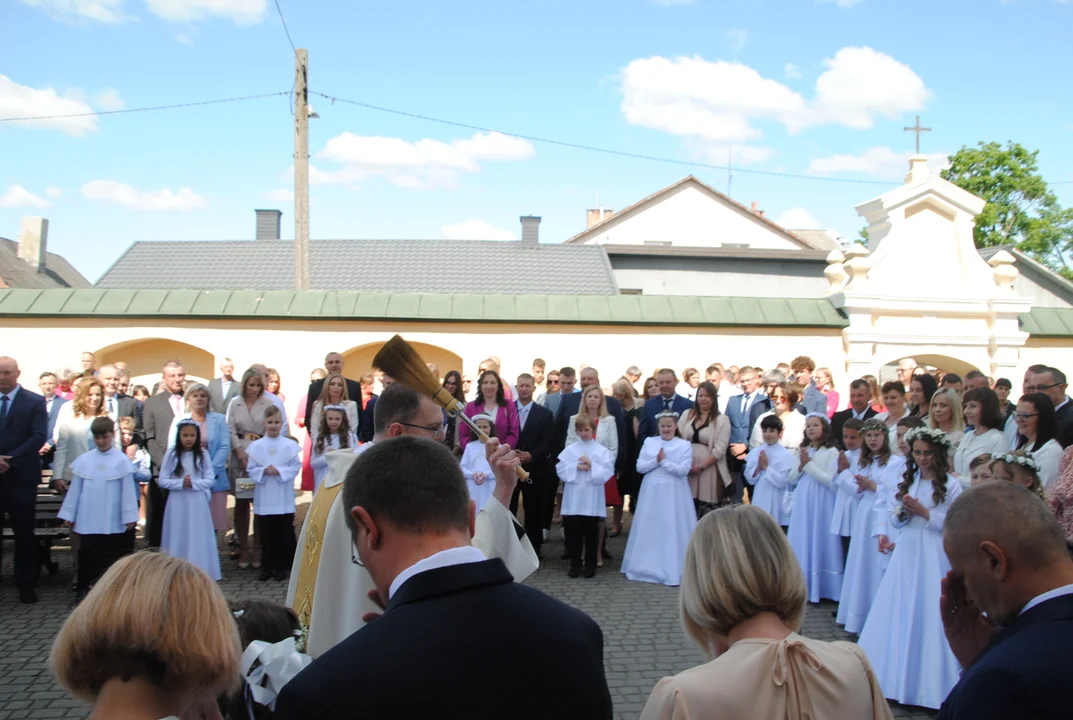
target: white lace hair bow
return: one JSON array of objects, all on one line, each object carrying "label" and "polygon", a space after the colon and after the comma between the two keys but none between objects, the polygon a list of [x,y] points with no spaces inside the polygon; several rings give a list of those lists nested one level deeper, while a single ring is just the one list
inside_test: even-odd
[{"label": "white lace hair bow", "polygon": [[[243,673],[250,699],[274,711],[278,694],[283,687],[314,660],[311,656],[298,652],[295,645],[296,638],[291,637],[274,644],[261,641],[253,641],[245,650],[241,660]],[[259,661],[258,667],[253,667]]]}]

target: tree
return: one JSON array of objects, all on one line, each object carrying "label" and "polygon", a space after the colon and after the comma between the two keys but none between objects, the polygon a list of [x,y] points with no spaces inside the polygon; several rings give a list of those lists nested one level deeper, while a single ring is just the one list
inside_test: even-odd
[{"label": "tree", "polygon": [[979,143],[975,148],[963,147],[950,158],[950,167],[941,173],[943,178],[987,201],[985,208],[976,219],[974,238],[977,247],[990,247],[1011,244],[1068,278],[1073,279],[1070,257],[1073,246],[1073,209],[1063,209],[1038,172],[1037,151],[1029,151],[1019,144],[1011,141],[1004,147],[997,143]]}]

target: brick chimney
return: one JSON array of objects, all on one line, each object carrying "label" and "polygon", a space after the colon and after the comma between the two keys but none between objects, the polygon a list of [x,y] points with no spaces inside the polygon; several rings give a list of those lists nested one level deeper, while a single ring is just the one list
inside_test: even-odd
[{"label": "brick chimney", "polygon": [[541,217],[535,216],[521,216],[520,221],[522,226],[521,243],[526,244],[535,245],[539,243],[539,225],[541,221]]},{"label": "brick chimney", "polygon": [[606,208],[599,208],[597,209],[591,209],[587,210],[587,228],[590,228],[615,214],[614,211]]},{"label": "brick chimney", "polygon": [[256,218],[255,240],[280,240],[280,235],[281,221],[282,211],[274,209],[255,209]]},{"label": "brick chimney", "polygon": [[751,206],[751,212],[756,215],[760,217],[764,217],[764,210],[758,209],[757,201],[752,201]]},{"label": "brick chimney", "polygon": [[48,219],[41,217],[23,217],[18,242],[18,256],[33,267],[36,272],[44,272],[46,268],[48,224]]}]

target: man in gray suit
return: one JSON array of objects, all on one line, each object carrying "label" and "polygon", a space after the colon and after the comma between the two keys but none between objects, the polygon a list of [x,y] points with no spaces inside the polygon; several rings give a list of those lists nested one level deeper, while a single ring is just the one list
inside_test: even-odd
[{"label": "man in gray suit", "polygon": [[233,377],[234,363],[231,358],[223,358],[220,367],[221,377],[211,380],[209,384],[210,407],[211,411],[225,414],[230,401],[239,394],[240,389],[239,384]]}]

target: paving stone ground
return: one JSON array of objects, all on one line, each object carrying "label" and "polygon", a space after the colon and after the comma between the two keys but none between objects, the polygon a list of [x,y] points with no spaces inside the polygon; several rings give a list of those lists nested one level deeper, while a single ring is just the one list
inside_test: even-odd
[{"label": "paving stone ground", "polygon": [[[587,613],[598,622],[604,632],[606,675],[614,703],[615,719],[637,718],[654,684],[662,677],[684,670],[704,661],[698,650],[685,638],[678,621],[677,589],[629,581],[618,571],[627,535],[608,541],[613,557],[593,580],[567,578],[567,562],[559,559],[563,549],[556,525],[551,542],[545,547],[543,566],[526,582]],[[69,698],[48,670],[48,653],[53,639],[73,605],[73,565],[70,550],[62,546],[53,552],[62,569],[56,576],[42,578],[38,588],[40,603],[20,606],[13,583],[11,561],[13,547],[6,541],[0,579],[0,720],[43,720],[47,718],[85,718],[88,707]],[[273,581],[259,583],[254,570],[240,571],[224,553],[222,563],[225,577],[220,586],[229,597],[260,597],[282,602],[287,585]],[[853,639],[836,626],[832,617],[833,603],[808,606],[803,634],[822,640]],[[895,718],[919,720],[934,718],[934,714],[919,708],[892,706]],[[307,508],[308,496],[300,500],[299,515]]]}]

